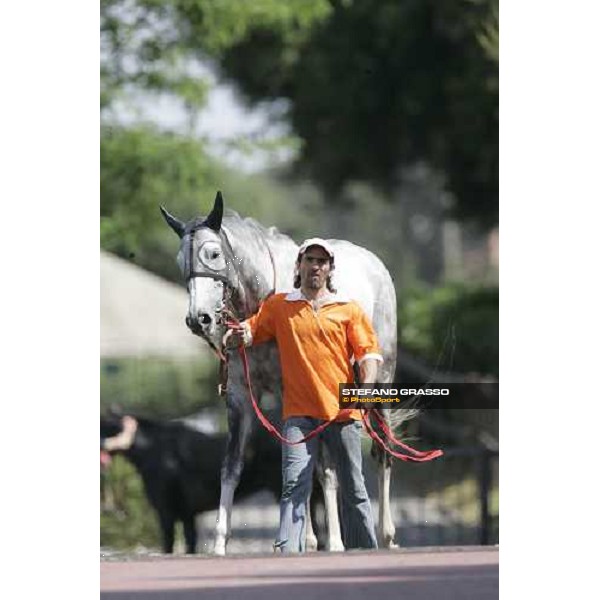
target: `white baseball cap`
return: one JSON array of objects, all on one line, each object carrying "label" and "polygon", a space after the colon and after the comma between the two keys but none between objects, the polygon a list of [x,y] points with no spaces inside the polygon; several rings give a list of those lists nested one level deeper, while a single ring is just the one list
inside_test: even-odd
[{"label": "white baseball cap", "polygon": [[302,243],[299,248],[298,255],[299,257],[306,252],[307,249],[312,246],[318,246],[324,249],[330,257],[332,259],[334,259],[334,252],[332,246],[325,240],[321,238],[309,238]]}]

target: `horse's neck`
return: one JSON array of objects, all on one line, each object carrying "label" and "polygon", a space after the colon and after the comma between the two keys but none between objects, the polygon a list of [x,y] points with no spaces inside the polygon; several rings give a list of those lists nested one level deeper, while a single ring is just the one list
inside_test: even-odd
[{"label": "horse's neck", "polygon": [[256,312],[260,304],[271,292],[274,284],[273,279],[274,266],[270,254],[268,245],[264,235],[258,228],[244,221],[238,217],[224,217],[222,227],[233,252],[234,269],[237,276],[239,289],[235,290],[237,297],[233,299],[237,311],[246,313],[246,317]]}]

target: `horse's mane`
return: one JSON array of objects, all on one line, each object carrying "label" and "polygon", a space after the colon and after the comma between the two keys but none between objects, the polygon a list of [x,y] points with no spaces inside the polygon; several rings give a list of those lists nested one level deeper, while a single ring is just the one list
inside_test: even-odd
[{"label": "horse's mane", "polygon": [[252,217],[242,217],[234,210],[227,208],[224,211],[224,220],[227,219],[224,225],[230,227],[233,229],[238,229],[253,230],[257,231],[265,237],[271,240],[284,241],[290,241],[295,243],[293,239],[288,235],[280,232],[278,228],[274,226],[266,227]]}]

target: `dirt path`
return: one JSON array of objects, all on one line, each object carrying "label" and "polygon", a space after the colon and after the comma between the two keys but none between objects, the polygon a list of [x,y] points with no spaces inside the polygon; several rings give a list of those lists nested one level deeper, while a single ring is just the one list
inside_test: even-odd
[{"label": "dirt path", "polygon": [[190,600],[199,598],[213,600],[240,598],[247,600],[307,600],[311,599],[352,600],[372,597],[381,600],[408,598],[412,600],[449,600],[458,599],[497,600],[499,583],[498,549],[490,547],[466,547],[462,548],[435,548],[389,551],[306,554],[302,556],[263,555],[220,558],[208,557],[168,557],[104,560],[101,564],[101,600]]}]

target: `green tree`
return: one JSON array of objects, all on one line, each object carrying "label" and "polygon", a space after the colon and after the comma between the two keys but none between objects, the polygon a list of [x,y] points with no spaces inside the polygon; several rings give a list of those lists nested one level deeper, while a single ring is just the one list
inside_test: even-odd
[{"label": "green tree", "polygon": [[206,81],[190,74],[190,58],[213,60],[223,75],[234,81],[250,101],[280,98],[290,100],[289,120],[303,142],[298,163],[300,172],[307,173],[328,191],[330,200],[344,199],[338,192],[350,181],[361,180],[379,187],[387,197],[394,197],[403,167],[424,159],[444,174],[448,190],[454,195],[454,215],[489,226],[497,223],[498,161],[498,0],[291,0],[283,3],[278,0],[102,0],[103,96],[104,107],[129,86],[174,93],[183,98],[190,111],[199,109],[205,97]]},{"label": "green tree", "polygon": [[327,19],[316,24],[297,49],[278,30],[258,24],[242,40],[222,53],[221,64],[226,74],[233,78],[252,101],[283,96],[290,100],[290,121],[303,142],[299,166],[335,195],[348,181],[360,179],[370,182],[390,197],[398,185],[402,166],[424,159],[445,174],[447,187],[455,197],[454,216],[488,225],[497,223],[498,163],[498,25],[496,0],[467,0],[460,2],[432,0],[336,0]]},{"label": "green tree", "polygon": [[173,281],[180,282],[181,276],[174,260],[180,243],[159,214],[159,205],[165,205],[172,212],[185,220],[207,213],[211,207],[217,188],[223,191],[227,208],[236,210],[245,217],[251,208],[252,216],[267,226],[277,224],[281,231],[297,239],[307,237],[314,229],[322,199],[314,188],[287,185],[268,175],[248,175],[234,173],[208,156],[201,141],[146,125],[127,127],[104,125],[101,136],[101,247]]},{"label": "green tree", "polygon": [[222,168],[207,156],[201,143],[193,139],[145,126],[131,127],[103,126],[101,136],[101,245],[105,249],[174,280],[179,280],[180,276],[175,263],[175,256],[178,246],[177,240],[165,225],[157,209],[161,203],[178,213],[191,215],[198,213],[222,182]]},{"label": "green tree", "polygon": [[251,2],[244,0],[101,0],[101,80],[102,84],[101,107],[106,108],[133,88],[160,93],[165,92],[173,93],[184,100],[189,110],[198,110],[204,104],[207,88],[206,80],[191,68],[190,62],[195,58],[219,60],[225,51],[243,42],[258,27],[276,31],[287,42],[287,61],[295,61],[294,50],[299,51],[313,25],[327,17],[331,10],[328,0],[255,0]]},{"label": "green tree", "polygon": [[442,371],[473,372],[498,376],[498,351],[499,293],[497,287],[456,284],[448,284],[434,289],[413,288],[405,291],[400,299],[398,315],[399,338],[401,345],[409,351]]}]

